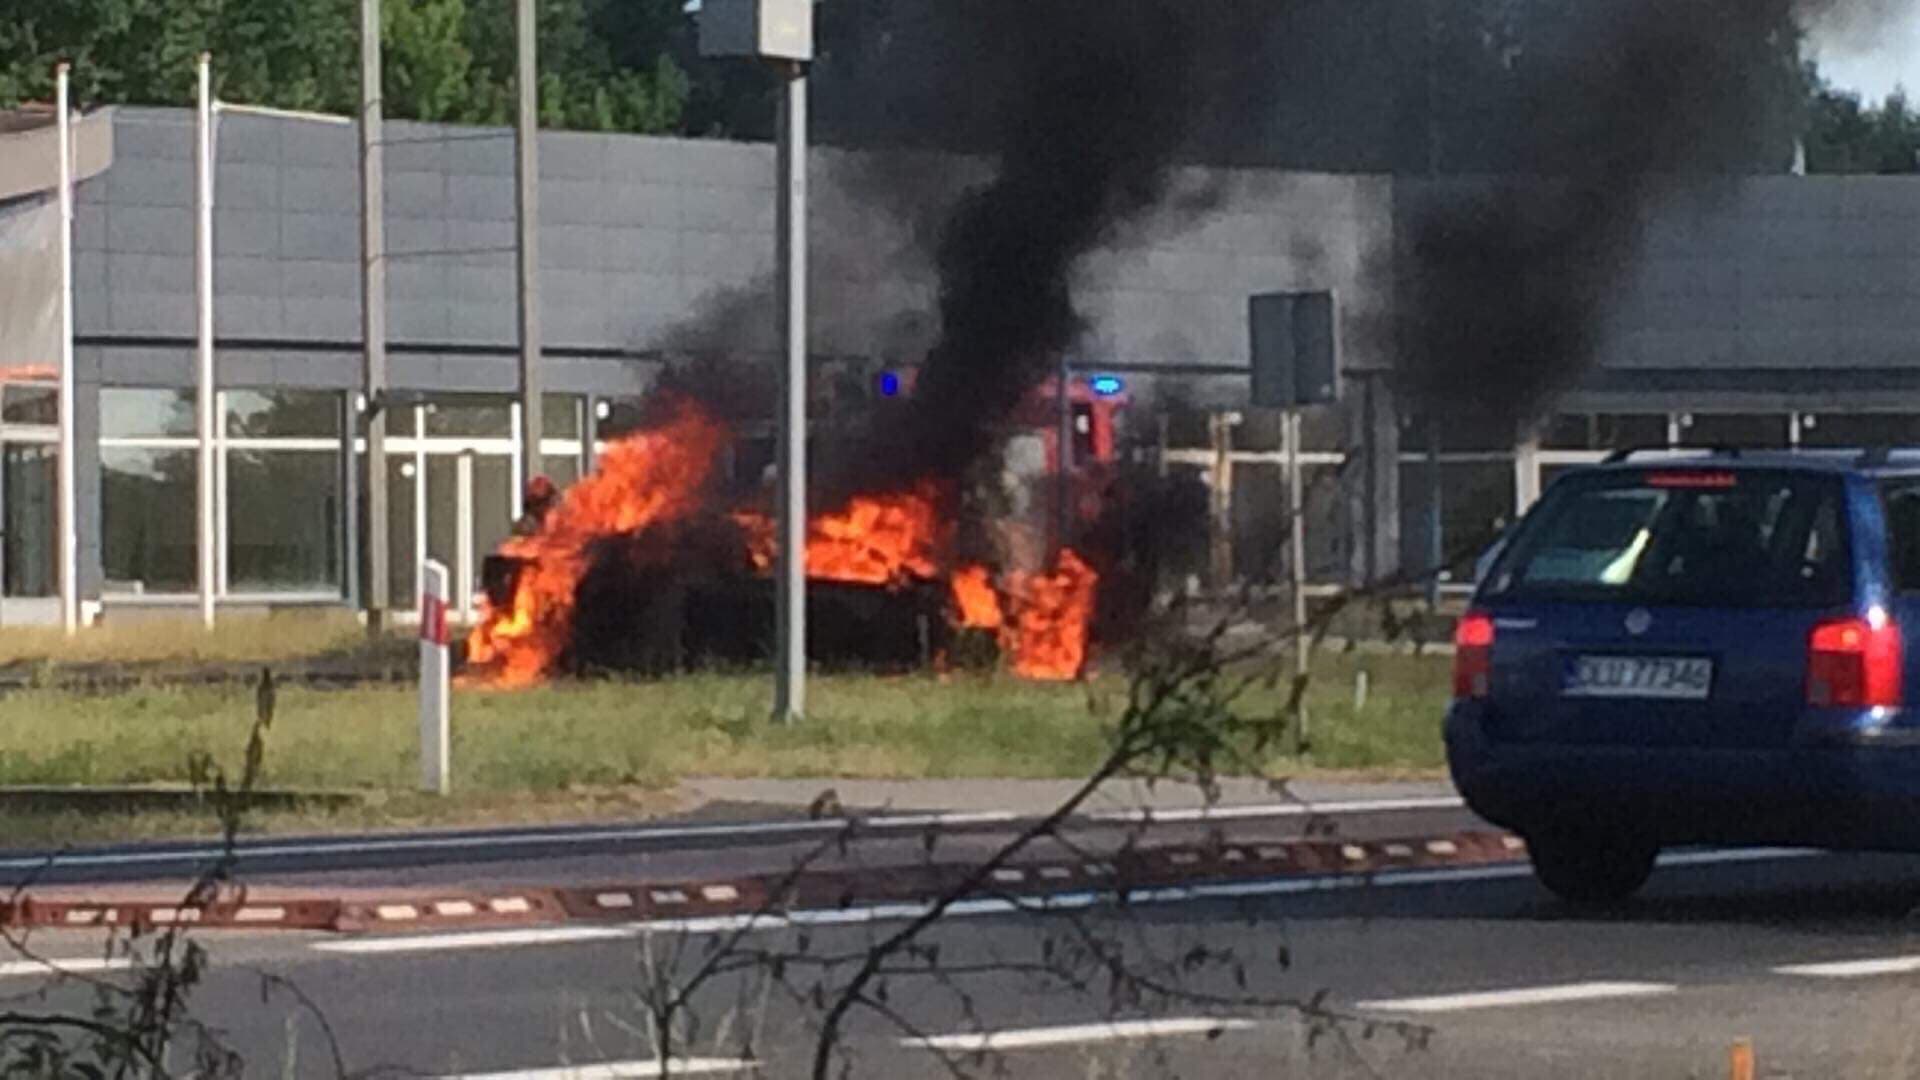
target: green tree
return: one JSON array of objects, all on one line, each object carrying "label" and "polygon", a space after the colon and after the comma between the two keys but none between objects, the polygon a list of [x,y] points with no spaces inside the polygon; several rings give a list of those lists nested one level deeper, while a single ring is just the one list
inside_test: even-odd
[{"label": "green tree", "polygon": [[[74,60],[75,97],[84,104],[191,104],[194,57],[204,49],[215,53],[216,91],[226,100],[286,108],[351,113],[358,97],[358,0],[0,0],[0,108],[52,96],[52,65],[62,57]],[[656,133],[680,130],[690,82],[670,51],[690,23],[680,0],[539,0],[543,124],[552,127]],[[515,32],[512,0],[383,0],[386,109],[394,118],[500,124],[513,117]]]},{"label": "green tree", "polygon": [[456,121],[464,116],[473,56],[466,42],[469,21],[468,0],[391,0],[383,6],[383,94],[389,114],[424,121]]},{"label": "green tree", "polygon": [[62,57],[74,61],[74,93],[81,103],[184,104],[193,100],[193,62],[200,51],[211,50],[220,58],[215,85],[223,97],[293,108],[330,108],[352,99],[355,41],[348,0],[66,0],[51,4],[38,0],[0,0],[0,105],[51,97],[53,64]]},{"label": "green tree", "polygon": [[[676,0],[538,0],[541,80],[541,121],[544,126],[592,130],[663,132],[678,130],[688,93],[688,77],[667,53],[673,36],[688,20]],[[473,62],[468,81],[468,98],[458,117],[465,122],[495,124],[510,122],[514,111],[515,81],[514,0],[472,0],[464,38]]]},{"label": "green tree", "polygon": [[1920,172],[1920,114],[1910,106],[1904,91],[1896,91],[1877,106],[1865,105],[1858,94],[1833,87],[1808,65],[1809,94],[1805,148],[1808,173],[1852,173],[1907,174]]}]

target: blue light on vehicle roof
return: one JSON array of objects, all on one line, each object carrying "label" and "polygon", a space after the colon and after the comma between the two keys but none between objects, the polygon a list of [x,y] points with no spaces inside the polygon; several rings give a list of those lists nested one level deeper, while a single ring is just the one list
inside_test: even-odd
[{"label": "blue light on vehicle roof", "polygon": [[890,398],[898,396],[900,389],[900,378],[895,372],[884,372],[878,377],[877,384],[878,390],[881,396]]},{"label": "blue light on vehicle roof", "polygon": [[1125,388],[1124,380],[1118,376],[1110,375],[1100,375],[1090,379],[1089,384],[1094,393],[1101,396],[1114,396],[1120,394]]}]

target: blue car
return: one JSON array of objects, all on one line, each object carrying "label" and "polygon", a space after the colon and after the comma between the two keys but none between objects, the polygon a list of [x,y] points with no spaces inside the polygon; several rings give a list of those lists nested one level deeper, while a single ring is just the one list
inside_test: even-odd
[{"label": "blue car", "polygon": [[1644,884],[1662,847],[1703,844],[1920,851],[1920,704],[1906,706],[1907,688],[1920,689],[1920,649],[1905,646],[1906,635],[1920,635],[1920,453],[1720,451],[1652,456],[1628,452],[1559,479],[1505,539],[1457,626],[1453,695],[1444,730],[1451,775],[1474,812],[1523,836],[1538,878],[1554,893],[1578,903],[1622,900]]}]

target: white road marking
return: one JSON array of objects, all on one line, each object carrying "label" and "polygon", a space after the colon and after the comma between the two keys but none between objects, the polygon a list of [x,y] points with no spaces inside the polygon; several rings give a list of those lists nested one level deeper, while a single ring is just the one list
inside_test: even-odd
[{"label": "white road marking", "polygon": [[1585,982],[1563,985],[1357,1002],[1354,1007],[1359,1010],[1422,1013],[1437,1013],[1492,1008],[1537,1005],[1609,999],[1663,995],[1677,991],[1675,984],[1632,982]]},{"label": "white road marking", "polygon": [[128,969],[132,961],[122,958],[76,958],[70,959],[48,958],[0,962],[0,977],[93,973]]},{"label": "white road marking", "polygon": [[1856,978],[1909,973],[1920,970],[1920,955],[1777,966],[1772,969],[1776,974],[1823,978]]},{"label": "white road marking", "polygon": [[[659,1077],[663,1074],[659,1061],[651,1059],[574,1066],[564,1066],[500,1072],[451,1074],[441,1080],[623,1080],[627,1078]],[[699,1058],[675,1058],[670,1061],[668,1072],[672,1075],[689,1075],[740,1072],[756,1069],[757,1063],[741,1059]]]},{"label": "white road marking", "polygon": [[902,1039],[900,1044],[908,1047],[961,1052],[991,1052],[1099,1042],[1185,1036],[1216,1035],[1222,1032],[1256,1027],[1252,1021],[1210,1018],[1170,1018],[1157,1020],[1129,1021],[948,1035]]},{"label": "white road marking", "polygon": [[626,927],[554,927],[412,936],[354,938],[313,943],[316,951],[356,954],[377,954],[558,944],[620,939],[634,936]]},{"label": "white road marking", "polygon": [[[682,840],[831,835],[853,825],[876,832],[1016,823],[1031,818],[1011,811],[885,814],[850,821],[842,819],[463,835],[366,838],[242,845],[236,854],[240,860],[288,857],[315,857],[469,850],[512,847],[544,847]],[[1091,821],[1169,823],[1371,813],[1463,807],[1458,796],[1289,803],[1166,810],[1097,811],[1085,815]],[[226,856],[220,848],[199,847],[141,851],[46,854],[0,859],[0,871],[36,871],[51,865],[62,867],[121,866],[205,861]]]}]

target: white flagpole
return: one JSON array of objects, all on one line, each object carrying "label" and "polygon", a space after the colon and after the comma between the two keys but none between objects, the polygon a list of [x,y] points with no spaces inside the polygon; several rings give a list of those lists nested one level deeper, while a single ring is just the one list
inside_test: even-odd
[{"label": "white flagpole", "polygon": [[213,115],[210,54],[202,52],[198,60],[198,88],[195,167],[196,188],[195,197],[196,228],[195,253],[197,328],[198,332],[197,423],[198,444],[197,535],[198,594],[202,622],[209,630],[214,626],[218,567],[216,556],[217,522],[215,440],[216,415],[214,350],[213,199],[214,168],[212,131]]},{"label": "white flagpole", "polygon": [[58,247],[61,278],[61,323],[59,385],[58,509],[60,594],[63,630],[71,636],[78,630],[77,505],[75,474],[75,431],[73,274],[74,160],[70,110],[70,63],[63,61],[56,68],[56,101],[58,144],[58,193],[60,228]]}]

